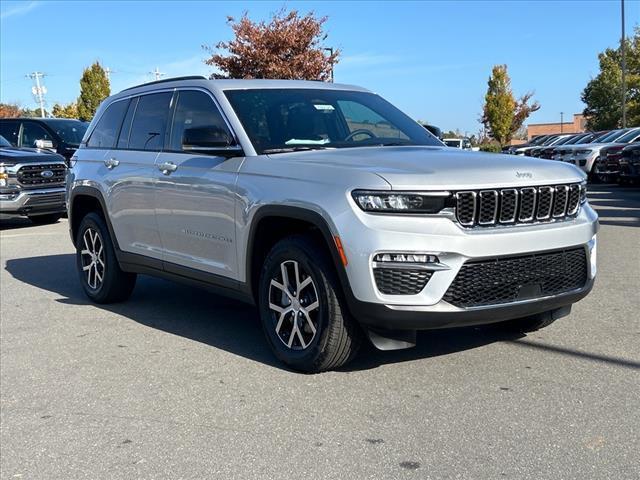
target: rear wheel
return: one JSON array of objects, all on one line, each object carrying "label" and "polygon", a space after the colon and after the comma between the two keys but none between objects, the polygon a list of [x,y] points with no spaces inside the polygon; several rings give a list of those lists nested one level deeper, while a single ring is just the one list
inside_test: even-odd
[{"label": "rear wheel", "polygon": [[122,271],[118,263],[112,241],[104,221],[101,216],[94,212],[85,216],[81,222],[76,241],[76,254],[77,268],[82,287],[86,295],[93,301],[97,303],[111,303],[126,300],[132,293],[136,280],[135,274]]},{"label": "rear wheel", "polygon": [[296,370],[313,373],[337,368],[349,362],[356,354],[361,343],[362,331],[341,303],[339,283],[332,265],[322,246],[317,244],[312,238],[304,236],[293,236],[277,243],[266,258],[261,275],[259,287],[259,309],[264,332],[269,344],[277,358]]},{"label": "rear wheel", "polygon": [[34,215],[28,217],[34,224],[39,225],[52,224],[57,222],[63,216],[59,212],[54,214]]}]

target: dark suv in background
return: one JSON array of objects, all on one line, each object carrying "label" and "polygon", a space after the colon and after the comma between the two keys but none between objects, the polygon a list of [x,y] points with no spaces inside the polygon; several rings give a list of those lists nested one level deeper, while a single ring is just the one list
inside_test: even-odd
[{"label": "dark suv in background", "polygon": [[55,118],[5,118],[0,120],[0,134],[15,147],[38,148],[52,151],[63,156],[68,162],[80,144],[89,124],[80,120]]}]

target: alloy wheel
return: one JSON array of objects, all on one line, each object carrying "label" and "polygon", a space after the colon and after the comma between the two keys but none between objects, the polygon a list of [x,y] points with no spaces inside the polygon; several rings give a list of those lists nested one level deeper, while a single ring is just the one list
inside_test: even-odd
[{"label": "alloy wheel", "polygon": [[98,232],[92,228],[87,228],[83,235],[83,248],[80,252],[82,268],[86,275],[87,284],[91,289],[95,290],[99,289],[103,282],[105,270],[104,250],[102,240]]},{"label": "alloy wheel", "polygon": [[319,315],[319,298],[315,284],[310,274],[303,269],[297,261],[287,260],[280,264],[280,271],[271,279],[269,287],[269,306],[276,334],[286,347],[295,350],[304,350],[311,344],[317,334]]}]

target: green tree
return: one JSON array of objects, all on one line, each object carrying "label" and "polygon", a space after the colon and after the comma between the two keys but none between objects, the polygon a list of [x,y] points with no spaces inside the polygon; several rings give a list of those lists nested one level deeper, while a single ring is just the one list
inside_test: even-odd
[{"label": "green tree", "polygon": [[57,118],[70,118],[74,119],[78,118],[78,108],[76,102],[72,102],[66,105],[60,104],[57,103],[53,105],[52,110],[52,115]]},{"label": "green tree", "polygon": [[497,65],[492,68],[492,73],[488,81],[488,88],[485,97],[485,102],[481,119],[482,124],[490,131],[490,136],[502,145],[506,144],[521,127],[530,114],[538,110],[541,106],[535,101],[530,103],[533,94],[529,92],[523,95],[519,100],[515,99],[511,89],[511,84],[506,65]]},{"label": "green tree", "polygon": [[[331,49],[327,55],[322,42],[328,37],[322,30],[327,17],[316,17],[313,12],[302,16],[295,10],[287,12],[283,9],[273,15],[269,22],[252,22],[245,13],[237,22],[233,17],[228,17],[228,23],[233,30],[235,37],[232,41],[216,43],[215,48],[203,46],[212,56],[204,62],[218,68],[223,75],[213,74],[214,78],[253,78],[284,79],[331,80],[333,66],[337,63],[340,51]],[[218,49],[226,50],[226,54],[217,53]]]},{"label": "green tree", "polygon": [[[622,85],[621,50],[608,48],[598,55],[600,71],[596,77],[590,80],[582,93],[581,98],[586,105],[583,113],[587,119],[587,128],[591,130],[604,130],[622,127],[622,104],[621,95]],[[626,77],[627,91],[627,126],[640,126],[640,27],[636,27],[633,38],[626,40],[626,57],[627,73]]]},{"label": "green tree", "polygon": [[80,82],[80,95],[77,102],[77,111],[79,120],[90,121],[93,117],[98,107],[103,100],[110,95],[110,86],[105,71],[102,67],[99,62],[96,62],[88,68],[84,70]]}]

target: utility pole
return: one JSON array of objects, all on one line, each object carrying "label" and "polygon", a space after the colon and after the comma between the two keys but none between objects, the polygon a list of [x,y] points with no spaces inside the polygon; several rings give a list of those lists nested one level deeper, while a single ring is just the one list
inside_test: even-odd
[{"label": "utility pole", "polygon": [[560,126],[560,133],[563,133],[563,116],[564,112],[560,112],[561,119]]},{"label": "utility pole", "polygon": [[626,129],[626,47],[625,24],[625,15],[624,0],[621,0],[621,39],[622,81],[622,127]]},{"label": "utility pole", "polygon": [[[332,58],[331,62],[331,66],[330,81],[332,84],[334,81],[334,63]],[[331,47],[327,48],[324,48],[324,51],[328,51],[331,57],[332,57],[334,53],[334,49]]]},{"label": "utility pole", "polygon": [[110,82],[110,75],[114,73],[116,73],[118,72],[111,69],[108,67],[104,69],[105,73],[105,74],[108,81]]},{"label": "utility pole", "polygon": [[41,72],[36,71],[32,73],[25,76],[34,80],[35,80],[35,86],[32,87],[32,92],[38,104],[40,109],[41,117],[43,118],[45,117],[44,104],[44,95],[48,92],[45,86],[41,84],[40,79],[46,75]]},{"label": "utility pole", "polygon": [[160,78],[166,74],[162,72],[161,72],[157,66],[154,71],[150,72],[149,73],[155,76],[155,79],[156,81],[162,79]]}]

